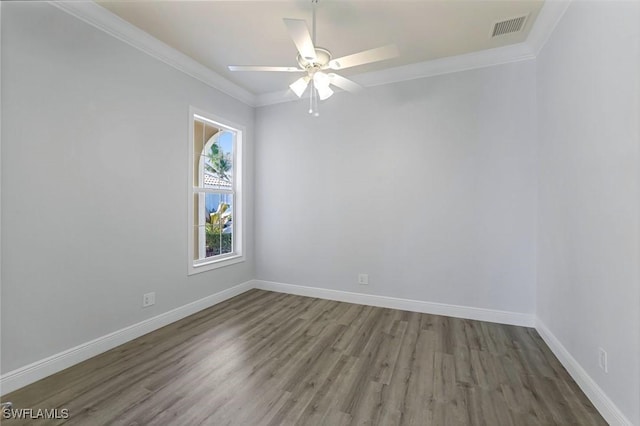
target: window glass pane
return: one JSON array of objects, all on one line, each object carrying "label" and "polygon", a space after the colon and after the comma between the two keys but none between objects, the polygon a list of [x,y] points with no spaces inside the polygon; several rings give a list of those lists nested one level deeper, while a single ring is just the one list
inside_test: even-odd
[{"label": "window glass pane", "polygon": [[203,187],[211,188],[232,189],[233,179],[233,148],[235,135],[229,131],[220,131],[213,135],[206,143],[202,152],[202,181],[200,185]]},{"label": "window glass pane", "polygon": [[194,199],[195,205],[195,209],[198,213],[197,224],[194,228],[194,241],[196,241],[196,246],[194,252],[194,260],[204,259],[219,255],[233,252],[233,194],[220,194],[198,193]]}]

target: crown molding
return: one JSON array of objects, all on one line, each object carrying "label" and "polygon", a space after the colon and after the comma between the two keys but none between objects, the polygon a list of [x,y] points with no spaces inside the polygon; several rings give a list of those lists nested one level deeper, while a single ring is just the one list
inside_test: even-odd
[{"label": "crown molding", "polygon": [[255,95],[225,78],[212,70],[119,17],[93,1],[49,1],[50,4],[71,15],[95,27],[157,59],[194,78],[250,106],[255,106]]},{"label": "crown molding", "polygon": [[[217,73],[124,20],[92,1],[50,1],[49,3],[77,18],[162,61],[180,71],[250,106],[257,107],[299,100],[290,90],[285,90],[255,95]],[[370,87],[504,64],[535,59],[552,33],[572,0],[546,0],[525,42],[491,49],[438,59],[351,76],[354,81],[365,87]]]},{"label": "crown molding", "polygon": [[530,47],[535,55],[538,55],[548,40],[570,4],[572,0],[546,0],[527,38],[526,42]]},{"label": "crown molding", "polygon": [[[285,89],[287,90],[283,90],[262,94],[256,96],[256,107],[258,107],[276,104],[294,101],[301,99],[296,96],[290,89]],[[337,87],[334,92],[341,91]],[[309,98],[306,94],[301,98]]]},{"label": "crown molding", "polygon": [[370,87],[451,73],[521,61],[535,59],[535,55],[528,44],[524,42],[507,46],[427,61],[358,75],[356,79],[362,86]]}]

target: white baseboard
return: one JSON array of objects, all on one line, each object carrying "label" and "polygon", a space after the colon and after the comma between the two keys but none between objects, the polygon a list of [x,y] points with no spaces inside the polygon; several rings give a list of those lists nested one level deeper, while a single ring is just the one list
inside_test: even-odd
[{"label": "white baseboard", "polygon": [[255,283],[251,280],[195,301],[135,324],[100,337],[46,358],[9,372],[0,377],[0,394],[4,395],[104,352],[160,328],[240,294],[253,288]]},{"label": "white baseboard", "polygon": [[464,306],[397,298],[392,297],[350,292],[321,288],[296,285],[260,280],[254,280],[254,286],[259,289],[338,301],[359,304],[440,315],[520,326],[535,327],[535,318],[534,314],[529,314]]},{"label": "white baseboard", "polygon": [[550,330],[546,326],[540,319],[537,319],[536,328],[542,338],[579,386],[600,413],[609,424],[613,426],[632,426],[631,422],[620,410],[615,404],[597,384]]}]

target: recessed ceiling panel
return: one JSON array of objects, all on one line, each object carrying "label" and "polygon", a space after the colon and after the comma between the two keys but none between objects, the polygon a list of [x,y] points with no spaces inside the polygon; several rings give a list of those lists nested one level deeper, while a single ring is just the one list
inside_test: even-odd
[{"label": "recessed ceiling panel", "polygon": [[[393,43],[399,47],[400,55],[394,59],[351,68],[341,73],[344,77],[517,43],[525,40],[542,6],[542,0],[486,1],[482,0],[374,1],[318,1],[317,8],[317,32],[316,45],[328,49],[334,58]],[[122,18],[237,84],[258,95],[285,89],[300,76],[292,73],[260,72],[230,72],[227,65],[297,66],[296,47],[289,36],[283,18],[305,19],[311,29],[313,4],[309,1],[98,1],[101,5]],[[527,16],[520,30],[493,36],[496,23]]]}]

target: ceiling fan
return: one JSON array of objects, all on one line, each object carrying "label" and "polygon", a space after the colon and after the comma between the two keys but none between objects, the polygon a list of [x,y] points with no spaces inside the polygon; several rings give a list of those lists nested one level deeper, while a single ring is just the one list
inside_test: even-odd
[{"label": "ceiling fan", "polygon": [[392,44],[333,59],[330,50],[316,46],[316,5],[318,0],[311,0],[313,5],[313,14],[312,37],[304,20],[283,18],[285,25],[298,51],[297,60],[299,67],[261,66],[228,65],[229,71],[258,71],[303,73],[307,74],[297,80],[289,86],[298,97],[302,97],[308,86],[311,86],[309,113],[318,116],[318,99],[323,100],[328,98],[334,93],[329,85],[333,85],[348,92],[357,92],[363,88],[356,83],[333,72],[325,72],[329,70],[339,70],[393,58],[399,55],[396,45]]}]

